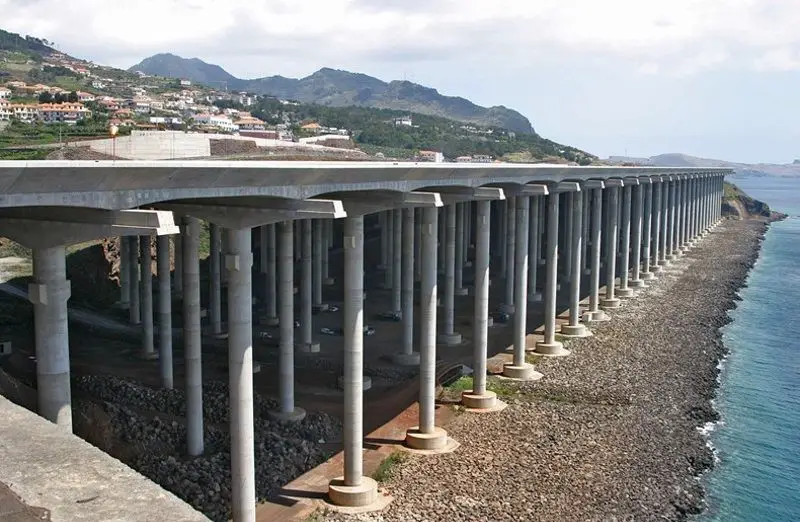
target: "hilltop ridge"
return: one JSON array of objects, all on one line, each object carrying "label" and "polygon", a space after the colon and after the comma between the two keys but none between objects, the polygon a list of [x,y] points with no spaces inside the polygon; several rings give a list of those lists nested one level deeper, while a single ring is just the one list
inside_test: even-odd
[{"label": "hilltop ridge", "polygon": [[180,79],[185,79],[219,88],[224,85],[229,89],[334,107],[356,106],[400,110],[434,116],[439,116],[468,123],[501,128],[521,133],[534,134],[534,128],[528,119],[518,112],[505,106],[481,107],[462,97],[444,96],[435,89],[407,81],[396,80],[388,82],[364,74],[330,68],[323,68],[306,77],[295,79],[277,75],[253,79],[241,79],[234,76],[218,65],[208,63],[198,58],[185,58],[169,53],[162,53],[146,58],[127,71]]}]

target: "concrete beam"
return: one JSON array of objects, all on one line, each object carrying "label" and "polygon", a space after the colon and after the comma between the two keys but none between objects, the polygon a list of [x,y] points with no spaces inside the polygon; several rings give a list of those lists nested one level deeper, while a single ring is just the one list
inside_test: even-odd
[{"label": "concrete beam", "polygon": [[580,192],[581,190],[580,183],[575,181],[564,181],[556,183],[550,186],[550,193],[575,192]]},{"label": "concrete beam", "polygon": [[159,204],[159,207],[171,210],[177,214],[193,216],[210,221],[229,229],[237,229],[250,228],[299,219],[342,218],[347,215],[341,201],[324,199],[304,200],[284,200],[273,198],[243,198],[246,202],[257,204],[256,200],[261,199],[257,206],[245,204],[236,204],[231,198],[222,200],[216,198],[213,203],[191,202],[174,202]]},{"label": "concrete beam", "polygon": [[348,193],[339,193],[334,196],[341,200],[345,210],[349,216],[365,215],[400,208],[433,207],[440,207],[444,206],[441,195],[437,192],[410,192],[361,191]]},{"label": "concrete beam", "polygon": [[506,196],[503,188],[495,187],[440,187],[435,190],[440,193],[444,205],[448,205],[461,202],[485,200],[505,200]]},{"label": "concrete beam", "polygon": [[604,181],[605,180],[589,180],[582,183],[582,189],[604,189],[608,184],[608,180]]},{"label": "concrete beam", "polygon": [[625,182],[623,179],[619,178],[612,178],[604,180],[605,188],[615,188],[613,187],[621,188],[625,186]]},{"label": "concrete beam", "polygon": [[[0,219],[22,219],[69,223],[77,223],[129,227],[152,228],[166,228],[175,226],[173,215],[168,211],[144,210],[135,209],[131,210],[106,210],[78,207],[66,209],[62,207],[18,207],[0,209]],[[178,233],[176,231],[164,233]]]}]

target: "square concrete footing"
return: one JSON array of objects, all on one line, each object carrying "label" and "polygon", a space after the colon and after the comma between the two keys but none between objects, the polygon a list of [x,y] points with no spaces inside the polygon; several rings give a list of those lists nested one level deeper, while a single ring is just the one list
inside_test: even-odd
[{"label": "square concrete footing", "polygon": [[619,308],[621,305],[620,299],[616,298],[605,298],[600,300],[600,306],[603,310],[607,310]]},{"label": "square concrete footing", "polygon": [[538,342],[537,341],[534,353],[545,356],[552,357],[562,357],[570,355],[570,351],[563,348],[563,344],[557,341],[553,342],[554,343]]},{"label": "square concrete footing", "polygon": [[571,325],[565,324],[561,325],[560,334],[562,337],[571,338],[580,338],[587,337],[591,336],[591,333],[585,325],[580,323],[576,325]]},{"label": "square concrete footing", "polygon": [[482,394],[474,394],[471,390],[462,392],[461,399],[461,403],[466,411],[474,413],[489,413],[503,410],[508,405],[497,399],[496,392],[488,391]]},{"label": "square concrete footing", "polygon": [[377,483],[375,480],[369,477],[362,477],[359,485],[346,485],[343,477],[338,477],[330,481],[328,491],[328,499],[334,507],[334,510],[353,514],[383,510],[391,501],[391,497],[379,494]]}]

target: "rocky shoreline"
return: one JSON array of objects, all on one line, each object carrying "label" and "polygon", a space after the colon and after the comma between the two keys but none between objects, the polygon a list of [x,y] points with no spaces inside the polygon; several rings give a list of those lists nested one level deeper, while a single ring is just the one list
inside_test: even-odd
[{"label": "rocky shoreline", "polygon": [[384,512],[358,515],[324,514],[325,520],[406,521],[447,521],[451,520],[528,521],[684,520],[704,510],[704,490],[699,476],[714,466],[714,457],[701,428],[719,418],[711,403],[716,393],[719,362],[726,354],[719,328],[729,322],[728,311],[736,306],[737,297],[758,257],[768,223],[757,220],[728,220],[666,271],[637,299],[627,301],[609,322],[593,326],[594,337],[568,342],[571,358],[536,360],[542,381],[515,385],[489,379],[510,407],[499,413],[484,415],[459,414],[447,427],[451,436],[463,444],[455,453],[436,456],[411,456],[392,469],[384,486],[395,500]]}]

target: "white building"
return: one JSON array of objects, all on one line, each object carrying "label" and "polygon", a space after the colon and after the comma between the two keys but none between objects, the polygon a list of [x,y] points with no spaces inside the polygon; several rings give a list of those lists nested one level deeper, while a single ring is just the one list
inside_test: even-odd
[{"label": "white building", "polygon": [[191,86],[192,84],[190,80],[182,79],[180,81],[180,85],[183,86]]},{"label": "white building", "polygon": [[91,84],[94,89],[101,89],[99,90],[105,89],[106,85],[103,81],[99,80],[93,80]]},{"label": "white building", "polygon": [[396,118],[395,121],[395,125],[398,126],[409,126],[409,127],[413,126],[413,121],[411,117],[412,116],[403,116],[405,117]]},{"label": "white building", "polygon": [[9,99],[11,96],[11,91],[7,89],[3,88],[0,88],[0,99]]}]

